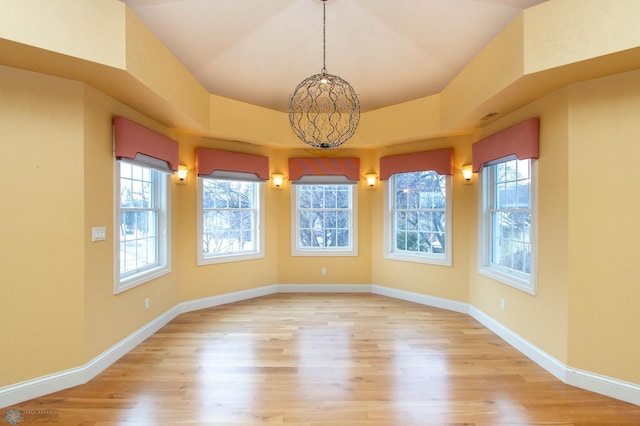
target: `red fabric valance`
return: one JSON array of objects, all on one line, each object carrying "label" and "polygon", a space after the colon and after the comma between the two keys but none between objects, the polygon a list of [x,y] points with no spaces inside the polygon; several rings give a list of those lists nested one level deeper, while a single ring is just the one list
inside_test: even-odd
[{"label": "red fabric valance", "polygon": [[304,176],[344,176],[350,181],[358,181],[360,176],[360,162],[359,158],[333,158],[323,157],[317,158],[289,158],[288,164],[289,170],[289,181],[295,181],[299,180]]},{"label": "red fabric valance", "polygon": [[520,160],[539,157],[539,117],[534,117],[480,140],[472,145],[473,171],[477,173],[486,164],[498,159],[514,155]]},{"label": "red fabric valance", "polygon": [[253,174],[262,180],[269,180],[269,158],[264,156],[221,150],[202,148],[197,148],[195,157],[196,165],[196,174],[200,176],[209,175],[215,175],[215,171]]},{"label": "red fabric valance", "polygon": [[453,149],[450,148],[436,150],[426,151],[383,157],[380,158],[380,180],[388,180],[391,175],[398,173],[405,173],[430,170],[433,170],[442,175],[453,175]]},{"label": "red fabric valance", "polygon": [[122,158],[135,159],[138,154],[140,154],[166,162],[169,169],[173,170],[174,172],[178,170],[178,165],[179,151],[178,142],[123,117],[117,116],[113,120],[114,134],[115,154],[116,158]]}]

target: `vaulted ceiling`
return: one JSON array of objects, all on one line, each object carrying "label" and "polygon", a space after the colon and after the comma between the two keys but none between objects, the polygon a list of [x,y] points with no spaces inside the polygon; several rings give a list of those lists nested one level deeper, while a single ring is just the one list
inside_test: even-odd
[{"label": "vaulted ceiling", "polygon": [[[329,73],[336,74],[350,82],[359,96],[362,108],[366,111],[438,93],[498,34],[523,10],[546,0],[329,0],[326,5],[326,66]],[[282,111],[286,110],[291,93],[299,82],[322,69],[322,0],[123,0],[206,88],[211,93]]]}]

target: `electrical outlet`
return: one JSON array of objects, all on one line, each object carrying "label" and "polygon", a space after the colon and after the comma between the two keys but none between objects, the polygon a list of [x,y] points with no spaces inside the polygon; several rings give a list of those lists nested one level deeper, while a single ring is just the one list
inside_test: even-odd
[{"label": "electrical outlet", "polygon": [[504,298],[501,298],[500,301],[500,308],[503,312],[505,309],[506,303]]},{"label": "electrical outlet", "polygon": [[321,273],[322,275],[326,275],[327,274],[326,267],[322,267],[321,269]]},{"label": "electrical outlet", "polygon": [[144,302],[144,306],[145,310],[149,310],[150,306],[150,298],[148,297],[146,298],[145,298]]}]

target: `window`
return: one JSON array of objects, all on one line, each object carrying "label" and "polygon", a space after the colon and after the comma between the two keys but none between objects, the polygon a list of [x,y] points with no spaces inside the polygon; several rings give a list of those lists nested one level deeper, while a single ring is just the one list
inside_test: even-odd
[{"label": "window", "polygon": [[117,190],[119,195],[118,212],[118,240],[116,245],[118,264],[117,278],[115,288],[116,293],[123,291],[164,274],[170,272],[169,251],[169,235],[168,231],[169,217],[167,209],[168,201],[167,174],[134,162],[117,161]]},{"label": "window", "polygon": [[316,184],[310,185],[293,185],[292,217],[296,219],[292,220],[292,255],[313,256],[331,255],[336,256],[357,256],[357,221],[353,218],[357,217],[356,201],[357,191],[352,190],[354,185]]},{"label": "window", "polygon": [[199,195],[198,234],[200,239],[198,254],[198,264],[205,264],[254,259],[264,257],[261,228],[263,210],[261,203],[264,184],[259,182],[206,178],[199,178],[198,183],[198,191]]},{"label": "window", "polygon": [[387,199],[387,220],[386,257],[392,259],[451,266],[451,205],[450,188],[451,176],[443,175],[431,170],[393,174],[389,179]]},{"label": "window", "polygon": [[535,202],[536,162],[530,159],[518,160],[512,156],[484,167],[481,174],[482,183],[481,234],[480,272],[486,275],[535,295],[536,222],[535,211]]}]

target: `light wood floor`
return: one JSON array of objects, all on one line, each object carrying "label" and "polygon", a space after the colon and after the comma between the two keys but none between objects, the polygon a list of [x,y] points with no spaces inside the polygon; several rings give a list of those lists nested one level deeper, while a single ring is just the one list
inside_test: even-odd
[{"label": "light wood floor", "polygon": [[[22,410],[56,410],[59,424],[106,425],[149,424],[154,425],[177,424],[257,425],[262,424],[308,425],[492,425],[640,425],[640,407],[568,386],[560,382],[468,316],[371,294],[278,294],[181,315],[87,384],[6,408]],[[0,422],[4,421],[5,409],[0,414]]]}]

